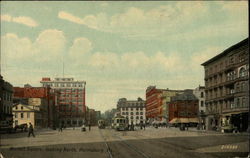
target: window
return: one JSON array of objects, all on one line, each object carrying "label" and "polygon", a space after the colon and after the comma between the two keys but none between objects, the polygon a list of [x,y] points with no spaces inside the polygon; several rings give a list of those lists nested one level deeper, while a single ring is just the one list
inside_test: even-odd
[{"label": "window", "polygon": [[143,115],[143,112],[140,112],[140,115]]},{"label": "window", "polygon": [[18,113],[16,113],[14,114],[15,118],[18,118]]},{"label": "window", "polygon": [[30,118],[30,114],[31,113],[27,112],[27,118]]},{"label": "window", "polygon": [[240,105],[240,98],[237,98],[236,106],[239,107]]},{"label": "window", "polygon": [[128,115],[128,112],[126,112],[126,115]]},{"label": "window", "polygon": [[139,118],[139,116],[136,116],[137,121]]},{"label": "window", "polygon": [[129,113],[132,115],[133,115],[133,112]]},{"label": "window", "polygon": [[246,73],[245,68],[242,67],[239,72],[239,77],[244,77],[246,75],[245,71]]},{"label": "window", "polygon": [[241,85],[241,91],[245,91],[245,82],[242,82]]},{"label": "window", "polygon": [[21,118],[24,118],[24,114],[22,112],[21,114]]},{"label": "window", "polygon": [[17,111],[18,107],[18,106],[16,106],[15,108]]},{"label": "window", "polygon": [[23,110],[23,106],[21,106],[21,110]]},{"label": "window", "polygon": [[72,85],[68,83],[67,86],[68,87],[70,87]]},{"label": "window", "polygon": [[204,92],[201,92],[201,98],[205,97],[204,96]]},{"label": "window", "polygon": [[143,118],[143,116],[140,116],[141,121]]},{"label": "window", "polygon": [[201,107],[204,107],[204,101],[199,102],[201,103]]},{"label": "window", "polygon": [[242,106],[245,107],[246,105],[246,98],[242,98]]},{"label": "window", "polygon": [[133,116],[129,117],[132,119],[133,119]]},{"label": "window", "polygon": [[122,115],[125,115],[125,112],[122,112]]},{"label": "window", "polygon": [[136,115],[139,115],[139,112],[136,112]]}]

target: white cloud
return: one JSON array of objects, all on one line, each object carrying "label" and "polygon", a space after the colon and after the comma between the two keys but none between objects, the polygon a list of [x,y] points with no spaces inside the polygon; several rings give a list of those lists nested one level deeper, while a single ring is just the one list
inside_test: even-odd
[{"label": "white cloud", "polygon": [[1,15],[1,21],[4,21],[11,22],[12,17],[10,15],[6,14],[5,15]]},{"label": "white cloud", "polygon": [[14,22],[26,25],[30,27],[35,27],[39,25],[32,19],[33,18],[21,16],[19,17],[13,17],[12,20]]},{"label": "white cloud", "polygon": [[2,36],[1,37],[1,52],[4,58],[4,62],[7,63],[13,63],[14,60],[23,60],[28,59],[31,61],[41,62],[44,61],[49,61],[58,60],[58,58],[65,49],[65,45],[66,41],[63,32],[58,30],[43,30],[38,36],[34,42],[29,39],[30,38],[23,37],[19,37],[15,34],[11,33],[8,33]]},{"label": "white cloud", "polygon": [[89,60],[89,65],[96,67],[106,68],[110,68],[118,66],[119,62],[119,56],[117,54],[113,53],[104,53],[96,52],[98,53],[94,53],[91,57],[90,62]]},{"label": "white cloud", "polygon": [[58,14],[58,17],[61,19],[67,20],[78,24],[84,24],[84,21],[80,18],[73,15],[69,13],[64,11],[60,11]]},{"label": "white cloud", "polygon": [[35,20],[30,17],[25,16],[13,17],[7,14],[3,14],[5,15],[1,15],[1,21],[4,21],[17,23],[25,25],[31,27],[37,27],[38,25],[38,24]]},{"label": "white cloud", "polygon": [[[185,2],[185,4],[181,2],[174,5],[166,5],[151,9],[152,10],[146,10],[134,7],[130,7],[122,13],[112,15],[108,17],[105,13],[101,13],[94,15],[87,15],[83,17],[78,17],[69,13],[62,11],[58,13],[58,17],[62,19],[68,20],[75,23],[85,25],[90,28],[102,31],[109,32],[121,33],[126,36],[132,36],[130,37],[141,36],[156,36],[162,33],[175,30],[176,28],[187,24],[190,20],[194,20],[199,17],[202,17],[207,10],[207,6],[202,3],[204,2],[196,2],[192,4]],[[193,9],[194,6],[197,9]]]},{"label": "white cloud", "polygon": [[92,46],[92,42],[88,39],[83,37],[79,37],[74,40],[72,45],[69,49],[69,53],[68,54],[69,58],[72,62],[72,64],[76,65],[76,66],[83,63],[87,63],[91,55]]},{"label": "white cloud", "polygon": [[43,57],[47,57],[48,59],[48,53],[49,55],[50,56],[57,55],[63,52],[65,48],[66,40],[63,32],[55,29],[47,29],[49,30],[45,30],[39,34],[37,38],[34,43],[34,50],[36,50],[36,52],[42,55],[46,55]]}]

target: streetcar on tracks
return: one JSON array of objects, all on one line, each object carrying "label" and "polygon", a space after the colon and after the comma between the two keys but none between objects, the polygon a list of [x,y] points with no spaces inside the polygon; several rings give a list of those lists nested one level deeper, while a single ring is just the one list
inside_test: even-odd
[{"label": "streetcar on tracks", "polygon": [[104,129],[105,127],[105,121],[103,120],[98,120],[98,128],[100,129]]},{"label": "streetcar on tracks", "polygon": [[113,118],[112,121],[112,128],[118,131],[123,131],[128,130],[129,125],[128,123],[128,119],[122,116],[117,116]]}]

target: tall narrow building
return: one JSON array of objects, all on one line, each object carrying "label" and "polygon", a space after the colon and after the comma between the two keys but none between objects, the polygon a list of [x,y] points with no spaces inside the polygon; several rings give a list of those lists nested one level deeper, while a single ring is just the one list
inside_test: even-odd
[{"label": "tall narrow building", "polygon": [[56,107],[59,123],[59,124],[63,124],[67,126],[67,127],[74,126],[80,126],[85,122],[86,118],[86,111],[85,98],[86,98],[85,94],[85,90],[86,82],[84,81],[75,81],[74,78],[54,78],[56,79],[52,80],[49,78],[43,78],[40,82],[44,88],[45,87],[50,86],[52,90],[53,91],[59,93],[59,101],[57,104],[57,109]]}]

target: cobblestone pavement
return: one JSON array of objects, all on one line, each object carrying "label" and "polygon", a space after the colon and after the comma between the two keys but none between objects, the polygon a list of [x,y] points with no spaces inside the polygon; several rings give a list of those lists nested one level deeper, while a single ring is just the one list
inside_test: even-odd
[{"label": "cobblestone pavement", "polygon": [[93,127],[90,131],[81,132],[79,128],[71,129],[65,129],[62,133],[55,130],[43,130],[35,131],[36,138],[27,137],[27,133],[3,134],[1,136],[1,144],[0,151],[4,157],[16,158],[43,157],[92,157],[96,158],[101,157],[116,157],[120,158],[127,157],[138,157],[163,158],[167,157],[171,158],[194,157],[242,157],[247,157],[249,147],[247,134],[224,134],[216,132],[197,131],[196,129],[190,129],[187,131],[181,131],[177,128],[159,128],[157,129],[149,127],[144,130],[137,129],[136,131],[117,131],[110,129],[98,129],[97,127]]}]

